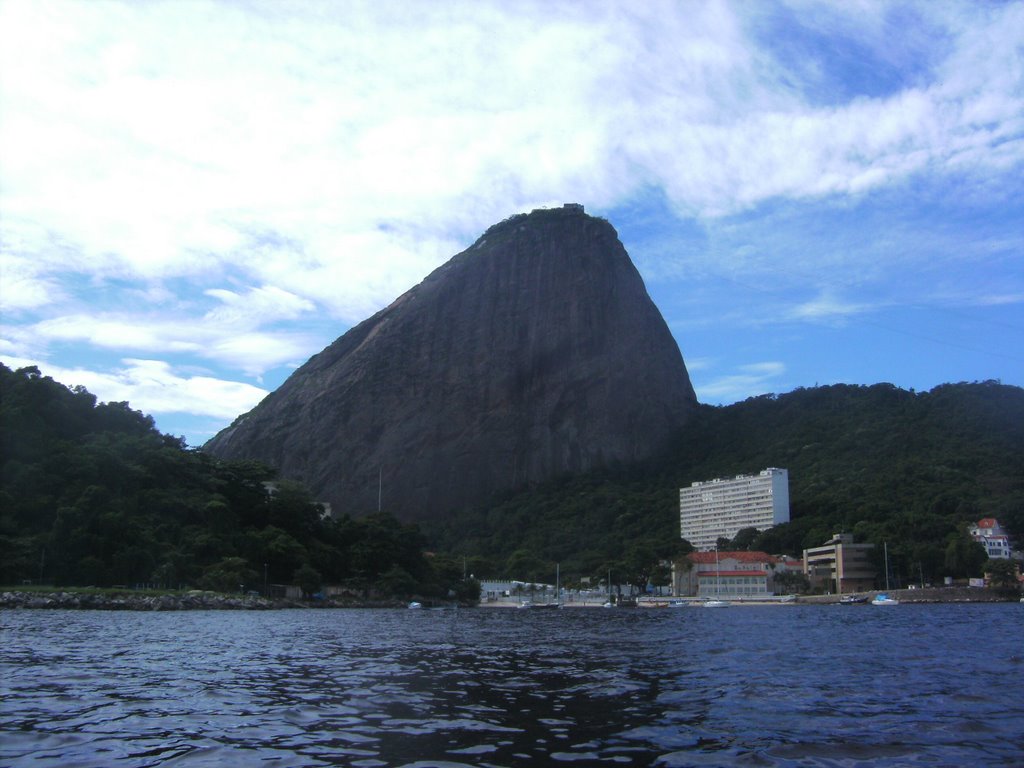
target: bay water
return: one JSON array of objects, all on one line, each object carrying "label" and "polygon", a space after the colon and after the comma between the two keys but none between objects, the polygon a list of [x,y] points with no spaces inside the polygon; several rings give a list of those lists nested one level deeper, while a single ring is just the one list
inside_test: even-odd
[{"label": "bay water", "polygon": [[114,612],[43,610],[2,610],[0,765],[7,766],[434,766],[1024,766],[1024,604],[873,605],[642,609],[279,610],[275,611]]}]

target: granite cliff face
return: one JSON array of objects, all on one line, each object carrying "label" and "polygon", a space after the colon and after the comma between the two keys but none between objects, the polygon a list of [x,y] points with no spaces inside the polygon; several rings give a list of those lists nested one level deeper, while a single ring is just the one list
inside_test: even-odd
[{"label": "granite cliff face", "polygon": [[680,351],[610,223],[584,214],[581,205],[516,215],[488,229],[479,240],[377,314],[358,325],[304,364],[277,390],[209,442],[204,449],[222,458],[256,458],[278,468],[283,476],[302,481],[335,511],[358,515],[377,510],[379,492],[384,510],[404,520],[430,520],[450,510],[482,505],[493,493],[613,463],[639,461],[658,451],[685,423],[697,403]]}]

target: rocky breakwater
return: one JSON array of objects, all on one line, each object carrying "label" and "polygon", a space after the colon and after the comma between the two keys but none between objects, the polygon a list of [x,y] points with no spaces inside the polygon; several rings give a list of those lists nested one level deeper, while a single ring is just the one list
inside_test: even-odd
[{"label": "rocky breakwater", "polygon": [[157,595],[125,593],[114,594],[58,591],[46,593],[18,591],[7,591],[0,594],[0,608],[11,609],[67,609],[157,611],[202,610],[262,610],[288,606],[275,601],[253,596],[236,596],[203,592]]}]

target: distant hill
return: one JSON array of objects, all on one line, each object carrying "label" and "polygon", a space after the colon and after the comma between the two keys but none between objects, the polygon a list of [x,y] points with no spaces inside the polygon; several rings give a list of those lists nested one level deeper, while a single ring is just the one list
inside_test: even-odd
[{"label": "distant hill", "polygon": [[751,547],[797,554],[805,547],[818,546],[837,531],[852,531],[859,541],[888,542],[894,567],[907,577],[932,579],[958,574],[963,524],[988,516],[997,517],[1016,537],[1024,537],[1024,389],[991,382],[943,385],[917,394],[885,384],[870,386],[837,385],[757,397],[726,407],[701,406],[674,447],[639,467],[568,477],[498,500],[427,531],[435,547],[484,557],[476,567],[503,569],[510,560],[547,575],[559,561],[563,574],[599,574],[612,563],[626,569],[631,554],[643,558],[643,550],[665,549],[679,538],[678,488],[695,481],[754,472],[772,465],[789,469],[792,522],[760,536]]},{"label": "distant hill", "polygon": [[284,384],[203,447],[223,459],[257,459],[277,468],[283,476],[302,482],[336,511],[359,515],[376,510],[379,499],[398,519],[437,523],[456,510],[473,509],[498,492],[532,486],[559,476],[641,461],[663,451],[698,408],[680,351],[611,224],[574,206],[516,215],[488,229],[476,242],[376,315],[357,325],[293,373]]}]

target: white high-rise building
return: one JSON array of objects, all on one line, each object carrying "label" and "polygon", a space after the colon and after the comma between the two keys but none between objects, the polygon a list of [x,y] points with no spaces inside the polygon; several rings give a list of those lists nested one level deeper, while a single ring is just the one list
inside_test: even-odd
[{"label": "white high-rise building", "polygon": [[727,479],[716,479],[692,483],[690,487],[680,488],[680,509],[681,537],[690,542],[699,552],[714,549],[717,539],[723,537],[731,539],[742,529],[752,527],[762,531],[789,520],[789,502],[788,473],[786,469],[768,468],[755,475],[742,475]]}]

